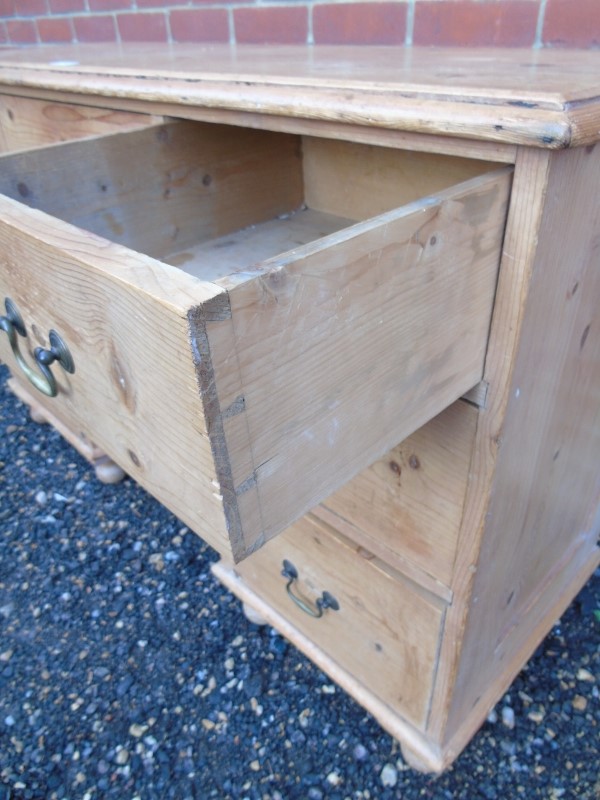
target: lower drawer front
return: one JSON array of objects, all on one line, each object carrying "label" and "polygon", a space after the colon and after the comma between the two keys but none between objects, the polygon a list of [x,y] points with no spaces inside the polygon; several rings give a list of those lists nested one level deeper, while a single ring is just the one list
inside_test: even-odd
[{"label": "lower drawer front", "polygon": [[[443,623],[443,604],[402,579],[384,570],[369,553],[308,515],[247,560],[235,567],[235,571],[252,592],[266,602],[360,683],[407,720],[420,728],[425,727],[435,673],[438,645]],[[289,596],[286,587],[289,579],[282,574],[284,560],[294,567],[299,576],[288,589],[302,603],[316,612],[316,601],[326,592],[337,601],[339,609],[326,608],[321,618],[313,618]]]}]

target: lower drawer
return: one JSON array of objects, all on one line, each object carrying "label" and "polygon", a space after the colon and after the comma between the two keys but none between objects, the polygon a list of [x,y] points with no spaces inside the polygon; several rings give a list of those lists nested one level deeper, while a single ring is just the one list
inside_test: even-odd
[{"label": "lower drawer", "polygon": [[[444,606],[439,600],[387,570],[369,553],[310,516],[306,516],[247,560],[229,569],[256,596],[275,610],[300,633],[392,710],[420,729],[425,728],[436,669],[438,645],[443,626]],[[217,568],[216,573],[235,593],[236,581],[227,581],[225,570]],[[324,597],[325,607],[320,618],[313,617]],[[295,571],[298,577],[290,582],[290,576]]]}]

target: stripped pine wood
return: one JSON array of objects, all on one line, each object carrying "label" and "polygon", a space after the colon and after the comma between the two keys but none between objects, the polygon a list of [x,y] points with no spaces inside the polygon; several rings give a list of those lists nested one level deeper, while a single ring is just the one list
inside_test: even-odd
[{"label": "stripped pine wood", "polygon": [[[492,489],[497,452],[508,401],[515,355],[518,345],[546,195],[549,164],[548,152],[522,148],[515,166],[512,200],[508,218],[485,367],[485,380],[489,382],[488,399],[485,412],[479,415],[455,565],[454,578],[455,600],[448,611],[440,655],[440,669],[433,696],[430,734],[438,743],[443,740],[447,727],[449,708],[458,671],[461,649],[472,590],[479,557],[488,499]],[[489,708],[479,708],[479,725],[483,722]]]},{"label": "stripped pine wood", "polygon": [[[226,294],[207,281],[215,295],[195,311],[192,292],[184,309],[192,328],[191,345],[181,352],[196,365],[205,427],[214,463],[203,464],[204,478],[226,518],[227,544],[211,542],[241,558],[278,533],[404,436],[408,435],[480,380],[511,177],[509,168],[483,175],[433,196],[349,227],[218,279]],[[0,188],[12,196],[131,246],[143,240],[144,251],[158,256],[176,242],[209,238],[218,254],[224,241],[220,233],[282,211],[291,225],[288,210],[301,206],[304,198],[299,138],[181,122],[108,137],[61,144],[4,157]],[[87,157],[94,155],[85,179],[68,194],[59,192],[57,164]],[[393,153],[379,150],[360,167],[366,173],[389,164]],[[309,220],[335,227],[343,222],[308,211]],[[109,448],[99,435],[96,440],[121,465],[124,453]],[[174,500],[157,485],[153,491],[171,508]],[[374,403],[375,426],[363,411]],[[276,160],[267,155],[277,145],[282,151]],[[347,159],[340,162],[340,176],[350,167]],[[355,378],[362,372],[369,375],[368,385]],[[145,282],[141,280],[139,302],[145,299]],[[22,209],[30,231],[35,223]],[[55,221],[57,236],[63,235],[60,220]],[[61,292],[60,281],[54,280],[53,293]],[[204,532],[199,515],[193,527]],[[262,188],[255,199],[253,186],[259,182]],[[460,165],[445,181],[461,173]],[[79,284],[79,274],[66,278]],[[271,247],[268,235],[260,246]],[[172,375],[172,392],[179,383]],[[397,200],[392,191],[385,202]]]},{"label": "stripped pine wood", "polygon": [[313,137],[304,137],[302,147],[306,204],[311,208],[353,219],[365,219],[436,193],[453,185],[498,168],[490,162],[464,158],[448,158],[443,155],[413,152]]},{"label": "stripped pine wood", "polygon": [[13,378],[8,380],[8,387],[22,402],[28,406],[31,419],[38,424],[49,424],[85,459],[93,466],[97,480],[109,484],[117,483],[124,479],[125,475],[124,471],[90,440],[83,434],[76,434],[54,414],[49,404],[45,405],[39,398],[43,396],[38,393],[34,394],[25,386],[17,380]]},{"label": "stripped pine wood", "polygon": [[[174,123],[150,127],[137,131],[54,145],[4,157],[0,177],[0,192],[106,238],[158,258],[297,208],[302,203],[302,181],[298,139],[286,135],[191,123]],[[63,191],[66,176],[71,175],[72,164],[85,164],[85,170],[69,183],[69,192]]]},{"label": "stripped pine wood", "polygon": [[65,93],[85,91],[90,97],[115,96],[155,103],[174,101],[184,106],[214,108],[254,113],[258,107],[266,114],[374,126],[437,135],[448,135],[551,148],[594,142],[599,128],[600,108],[597,102],[598,59],[596,53],[567,53],[559,51],[495,50],[493,59],[484,49],[416,48],[406,52],[383,47],[273,47],[269,48],[183,45],[160,49],[155,45],[131,44],[125,47],[104,44],[100,46],[45,48],[41,51],[5,51],[0,62],[0,84],[46,89]]},{"label": "stripped pine wood", "polygon": [[161,118],[156,115],[148,115],[103,108],[98,108],[70,103],[59,103],[16,96],[0,95],[0,153],[29,149],[46,144],[108,133],[120,130],[131,130],[160,122]]},{"label": "stripped pine wood", "polygon": [[[236,367],[240,370],[246,417],[252,434],[254,467],[242,484],[257,486],[263,511],[263,530],[247,533],[249,549],[278,533],[289,521],[289,508],[295,507],[297,516],[311,508],[365,466],[385,453],[394,443],[410,434],[480,380],[511,174],[502,171],[467,182],[432,199],[385,214],[264,265],[263,274],[233,276],[229,292],[236,345]],[[238,458],[246,462],[246,453],[237,453],[234,442],[229,451],[234,472]],[[221,407],[228,407],[236,397],[219,392]],[[381,359],[381,353],[393,354],[393,359]],[[223,363],[217,365],[217,384]],[[276,382],[266,379],[276,373]]]},{"label": "stripped pine wood", "polygon": [[[98,96],[95,100],[98,106],[146,116],[151,113],[160,116],[241,127],[340,140],[351,140],[360,143],[406,150],[456,156],[460,158],[477,159],[499,163],[514,163],[517,150],[516,145],[501,142],[465,140],[451,135],[426,134],[353,124],[350,132],[347,124],[338,120],[325,121],[279,115],[201,106],[183,106],[175,99],[169,102],[147,101],[131,98]],[[43,97],[47,103],[89,105],[89,95],[72,92],[62,92],[40,87],[34,89],[4,85],[1,90],[6,96],[26,98],[33,101]]]},{"label": "stripped pine wood", "polygon": [[468,714],[461,720],[459,725],[448,730],[447,737],[441,750],[441,769],[448,767],[460,754],[481,726],[488,712],[482,712],[493,707],[509,688],[515,677],[531,657],[534,643],[540,643],[560,618],[594,572],[600,565],[600,552],[591,558],[580,550],[575,556],[575,561],[562,572],[556,572],[554,583],[549,583],[540,594],[537,604],[528,611],[527,625],[514,628],[509,639],[505,640],[502,647],[496,654],[496,669],[493,680],[485,687],[481,696]]},{"label": "stripped pine wood", "polygon": [[[331,47],[103,46],[7,50],[0,54],[0,150],[120,129],[127,131],[1,158],[0,247],[0,295],[13,297],[26,320],[28,336],[19,340],[28,360],[52,327],[62,333],[76,360],[73,376],[54,366],[60,393],[33,406],[75,443],[106,452],[225,556],[214,573],[346,689],[401,741],[405,759],[416,769],[442,770],[454,760],[569,600],[600,562],[600,345],[597,187],[600,181],[599,53]],[[297,587],[310,603],[325,589],[337,594],[341,609],[315,621],[291,602],[280,572],[283,558],[293,559],[301,574]],[[13,362],[6,335],[0,333],[0,358]],[[162,114],[191,121],[146,126]],[[15,378],[11,383],[26,401],[31,391]]]},{"label": "stripped pine wood", "polygon": [[[322,503],[323,508],[339,517],[328,516],[327,520],[336,527],[350,524],[351,536],[381,558],[407,573],[407,561],[419,568],[419,583],[425,585],[424,575],[430,575],[447,588],[452,585],[452,578],[478,413],[475,407],[458,401],[417,431]],[[440,594],[440,588],[428,582],[427,587]],[[442,596],[451,601],[452,594],[441,591]],[[322,514],[318,506],[314,513]]]},{"label": "stripped pine wood", "polygon": [[406,761],[419,770],[425,772],[440,772],[445,765],[438,747],[421,732],[402,717],[388,704],[384,702],[374,693],[372,681],[362,682],[349,673],[344,664],[333,659],[327,647],[318,646],[309,635],[303,633],[288,618],[280,604],[274,605],[268,602],[239,576],[234,567],[223,560],[212,565],[211,569],[216,578],[244,603],[251,607],[259,620],[263,620],[274,627],[336,683],[346,691],[359,703],[393,736],[401,742],[402,753]]},{"label": "stripped pine wood", "polygon": [[[52,368],[59,386],[59,395],[51,400],[52,413],[76,434],[94,442],[139,483],[154,494],[192,528],[201,528],[207,539],[221,550],[229,546],[222,504],[214,485],[216,477],[189,341],[188,309],[219,295],[219,286],[199,282],[174,269],[0,196],[0,295],[14,300],[28,328],[27,340],[19,336],[24,353],[37,345],[48,346],[47,332],[55,328],[66,341],[75,362],[75,374],[69,375],[56,365]],[[0,357],[8,364],[14,363],[6,335],[0,336]],[[14,376],[22,380],[19,369]]]},{"label": "stripped pine wood", "polygon": [[[448,724],[450,733],[470,711],[484,687],[492,681],[493,655],[502,647],[505,661],[514,654],[503,642],[517,626],[520,638],[526,637],[536,618],[530,611],[539,601],[547,582],[556,582],[557,570],[564,581],[574,580],[579,566],[598,562],[597,542],[600,531],[585,527],[600,496],[598,457],[600,450],[600,342],[597,299],[600,294],[600,274],[597,268],[600,209],[594,201],[600,176],[600,146],[552,155],[545,196],[561,200],[547,203],[540,220],[539,243],[530,265],[532,275],[499,450],[493,492],[490,497],[485,530],[458,676]],[[525,539],[521,535],[525,526],[530,533]],[[530,637],[531,651],[538,642]],[[572,552],[565,564],[565,553]],[[564,208],[571,209],[566,219]]]},{"label": "stripped pine wood", "polygon": [[227,277],[235,272],[244,271],[268,259],[309,243],[354,224],[354,220],[301,207],[296,211],[281,215],[275,219],[253,225],[220,237],[188,247],[186,250],[169,255],[163,260],[203,280],[218,281]]},{"label": "stripped pine wood", "polygon": [[[234,568],[249,588],[273,607],[284,606],[289,621],[318,646],[326,646],[333,661],[342,665],[357,680],[364,683],[373,673],[379,676],[373,692],[379,699],[397,709],[404,718],[420,729],[425,725],[436,666],[437,645],[443,621],[444,605],[436,598],[392,574],[373,556],[312,517],[305,517],[259,552]],[[292,588],[294,593],[313,606],[324,591],[328,591],[339,602],[339,611],[327,610],[320,619],[315,619],[296,606],[286,592],[286,580],[281,574],[283,559],[289,560],[298,571],[299,578]],[[336,575],[326,564],[336,563]]]}]

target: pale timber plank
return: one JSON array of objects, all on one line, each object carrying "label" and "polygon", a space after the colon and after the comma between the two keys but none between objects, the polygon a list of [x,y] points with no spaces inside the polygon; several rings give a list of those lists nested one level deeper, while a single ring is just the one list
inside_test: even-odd
[{"label": "pale timber plank", "polygon": [[[448,135],[427,134],[347,123],[342,121],[326,121],[247,111],[232,110],[198,106],[183,106],[175,99],[169,102],[144,100],[114,96],[107,97],[95,96],[95,107],[147,116],[152,114],[167,118],[224,124],[301,135],[314,136],[406,150],[456,156],[462,158],[513,164],[516,157],[517,145],[481,140],[470,140]],[[89,95],[72,92],[64,92],[40,88],[33,89],[21,86],[2,85],[2,91],[5,96],[30,98],[50,103],[88,106],[90,101]]]},{"label": "pale timber plank", "polygon": [[[308,515],[301,519],[274,541],[268,543],[262,550],[235,567],[235,571],[251,589],[289,620],[299,631],[310,637],[316,646],[327,650],[329,657],[360,682],[370,684],[373,673],[378,675],[378,681],[372,692],[405,719],[421,729],[425,724],[436,665],[437,648],[444,616],[444,604],[391,572],[367,551]],[[315,619],[296,606],[286,593],[286,580],[281,574],[283,559],[291,561],[298,571],[299,578],[293,592],[313,604],[323,591],[329,591],[339,603],[339,611],[327,610],[320,619]]]},{"label": "pale timber plank", "polygon": [[[53,145],[3,157],[0,179],[0,192],[110,240],[158,258],[298,208],[302,202],[302,182],[299,140],[281,133],[259,132],[231,127],[182,122],[149,127],[142,130]],[[75,164],[85,165],[74,178],[73,170]]]},{"label": "pale timber plank", "polygon": [[[244,390],[245,410],[253,444],[254,468],[243,483],[256,485],[263,500],[264,531],[247,532],[249,548],[289,525],[291,507],[298,517],[399,441],[409,435],[481,379],[511,174],[502,171],[473,180],[421,202],[356,225],[283,258],[264,263],[262,270],[232,277],[229,291],[237,352],[219,362],[219,374],[239,369]],[[218,391],[222,407],[228,407],[236,397]],[[233,442],[230,451],[233,471],[238,458]]]},{"label": "pale timber plank", "polygon": [[11,152],[25,150],[47,144],[120,131],[132,130],[161,122],[161,118],[154,114],[142,114],[70,103],[62,103],[18,96],[0,95],[0,152]]},{"label": "pale timber plank", "polygon": [[[491,495],[487,495],[486,520],[461,659],[446,734],[450,738],[495,677],[495,655],[502,650],[503,659],[518,668],[515,658],[528,638],[531,653],[545,631],[536,626],[537,608],[549,583],[560,594],[558,575],[563,572],[566,581],[577,582],[596,560],[598,531],[588,527],[600,499],[600,341],[598,319],[600,276],[597,267],[597,242],[600,229],[600,209],[595,201],[600,174],[600,150],[591,147],[551,156],[547,184],[542,183],[532,201],[537,206],[539,246],[531,253],[526,269],[531,271],[529,292],[521,327],[521,337],[511,377],[505,391],[506,415],[493,436],[499,451]],[[499,369],[493,349],[487,363]],[[540,200],[545,194],[546,202],[540,214]]]},{"label": "pale timber plank", "polygon": [[[551,148],[590,143],[598,139],[600,108],[597,98],[598,57],[596,53],[494,49],[493,57],[485,49],[352,47],[285,47],[169,46],[132,44],[47,48],[41,53],[5,50],[0,61],[0,83],[104,97],[116,96],[157,103],[172,101],[181,105],[255,113],[258,107],[266,114],[346,123]],[[583,123],[581,107],[587,106]]]},{"label": "pale timber plank", "polygon": [[436,193],[461,182],[493,170],[497,166],[485,161],[466,158],[449,158],[443,154],[417,153],[386,147],[371,146],[355,142],[345,142],[304,136],[302,141],[305,200],[309,207],[356,220],[365,219]]},{"label": "pale timber plank", "polygon": [[[402,571],[409,569],[409,577],[425,583],[425,576],[432,576],[436,581],[426,586],[450,601],[453,593],[442,592],[435,582],[439,582],[448,589],[452,584],[452,577],[478,415],[477,409],[462,402],[457,402],[418,430],[323,502],[321,506],[339,517],[328,516],[327,521],[335,527],[345,522],[352,526],[352,535],[378,556]],[[414,564],[421,574],[410,571]],[[313,513],[321,514],[319,506]]]},{"label": "pale timber plank", "polygon": [[185,250],[167,256],[163,260],[203,280],[216,281],[226,278],[233,273],[253,267],[268,259],[314,241],[353,224],[354,220],[303,207],[288,214],[282,214],[275,219],[253,225],[231,233],[196,245],[192,245]]},{"label": "pale timber plank", "polygon": [[441,772],[445,765],[438,747],[374,693],[371,682],[359,681],[341,664],[332,658],[327,648],[322,648],[315,644],[312,637],[304,633],[296,626],[275,606],[265,600],[238,575],[233,566],[221,561],[211,567],[213,574],[234,594],[244,603],[249,605],[259,616],[276,629],[364,708],[394,737],[403,743],[401,747],[409,749],[412,755],[421,762],[421,769],[426,771]]},{"label": "pale timber plank", "polygon": [[[48,331],[55,328],[63,337],[75,359],[75,374],[69,375],[57,366],[52,367],[59,386],[58,396],[47,401],[54,415],[76,434],[94,442],[136,480],[218,549],[229,548],[222,498],[214,488],[217,477],[205,425],[203,405],[189,340],[198,334],[189,325],[188,310],[219,296],[221,290],[212,283],[202,283],[172,268],[21,205],[5,197],[0,197],[0,297],[12,297],[27,324],[28,338],[19,337],[23,353],[37,345],[48,346]],[[0,337],[0,357],[8,364],[15,363],[5,334]],[[15,377],[23,380],[18,369]]]}]

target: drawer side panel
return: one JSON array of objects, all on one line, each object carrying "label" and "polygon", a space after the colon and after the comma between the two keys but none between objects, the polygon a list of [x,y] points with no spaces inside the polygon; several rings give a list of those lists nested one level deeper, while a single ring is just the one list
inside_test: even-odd
[{"label": "drawer side panel", "polygon": [[249,551],[271,538],[457,399],[481,379],[502,242],[511,175],[505,170],[469,181],[438,195],[324,238],[301,252],[270,261],[257,277],[241,276],[229,291],[236,348],[220,364],[221,375],[239,368],[247,420],[253,449],[254,468],[241,482],[255,481],[263,514],[263,531],[247,529],[243,534]]}]

